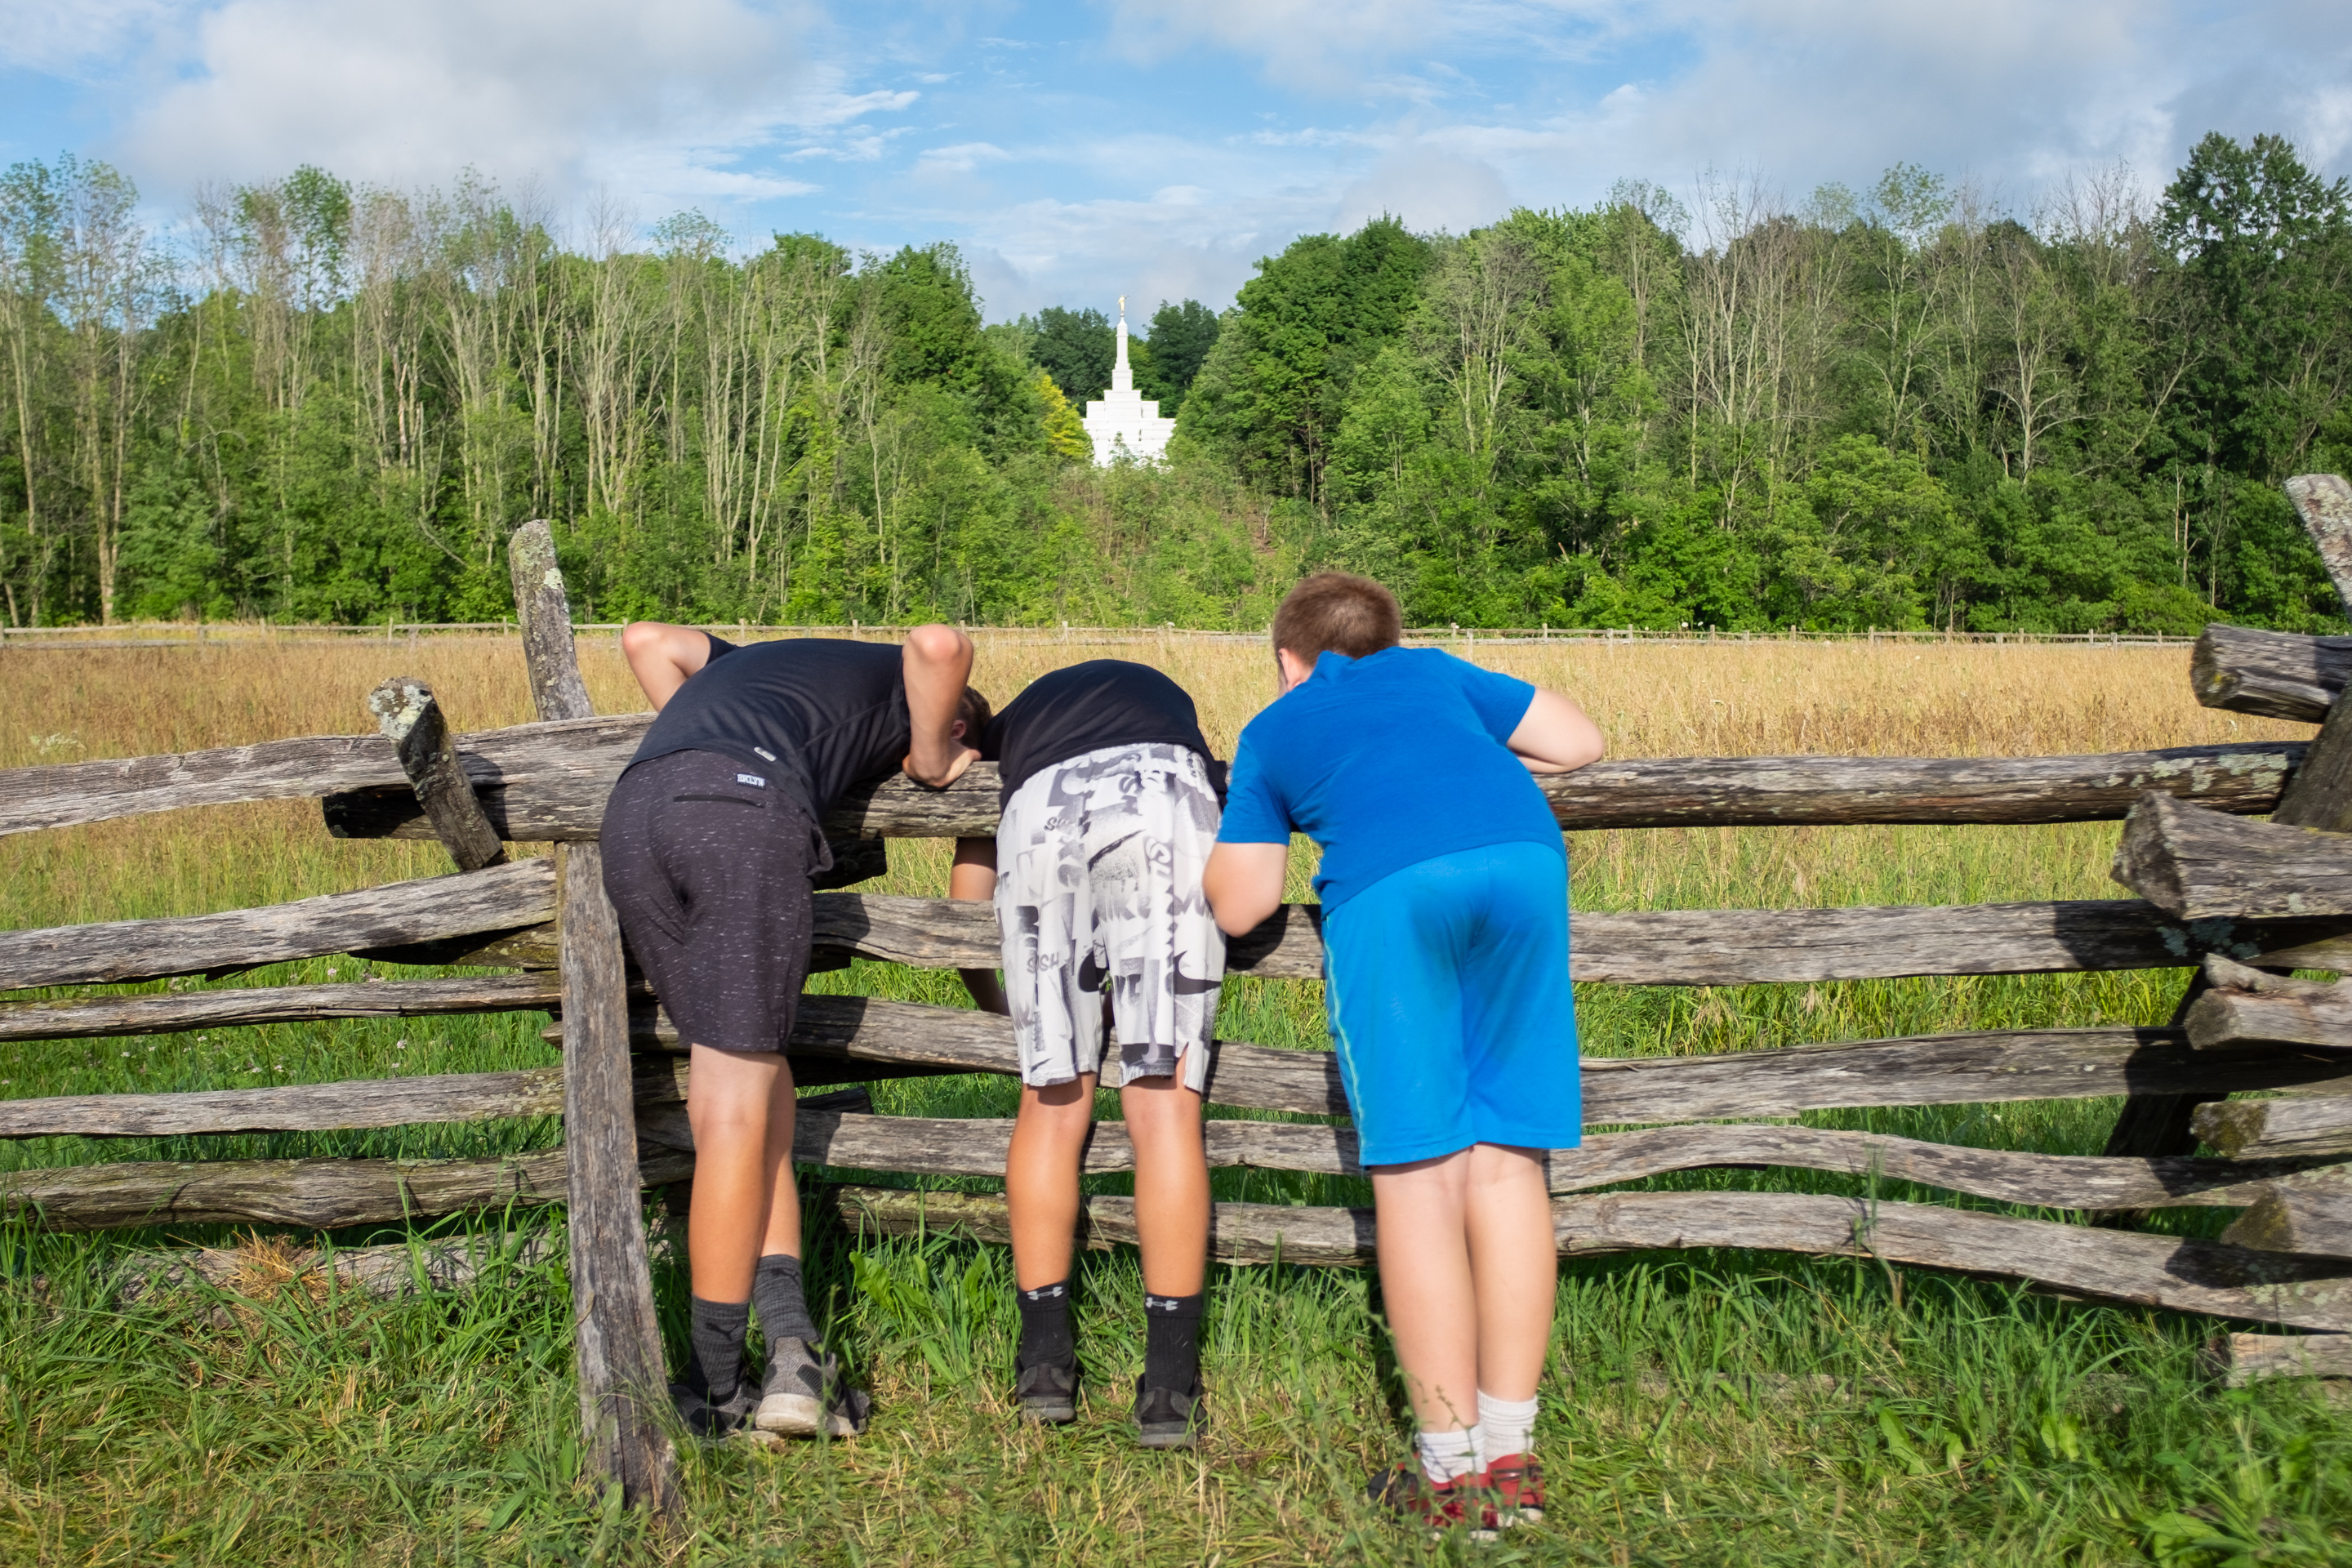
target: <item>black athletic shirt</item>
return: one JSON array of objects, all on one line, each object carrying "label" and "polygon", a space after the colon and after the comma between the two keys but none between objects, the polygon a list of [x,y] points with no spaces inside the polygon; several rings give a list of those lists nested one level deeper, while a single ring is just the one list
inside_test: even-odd
[{"label": "black athletic shirt", "polygon": [[1199,728],[1194,702],[1177,683],[1153,668],[1126,661],[1101,658],[1055,670],[1032,682],[988,726],[979,746],[983,758],[1000,763],[1001,808],[1027,780],[1049,766],[1108,747],[1158,742],[1184,746],[1210,762],[1209,748]]},{"label": "black athletic shirt", "polygon": [[819,820],[850,784],[900,767],[911,743],[901,649],[897,646],[835,639],[790,639],[737,647],[712,636],[710,662],[684,683],[656,717],[632,763],[689,750],[718,752],[795,797]]}]

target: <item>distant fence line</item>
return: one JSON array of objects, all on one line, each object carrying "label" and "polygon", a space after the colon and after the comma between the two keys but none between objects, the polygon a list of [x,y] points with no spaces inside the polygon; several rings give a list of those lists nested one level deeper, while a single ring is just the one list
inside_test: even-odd
[{"label": "distant fence line", "polygon": [[[1714,628],[1660,630],[1633,627],[1469,627],[1452,626],[1407,628],[1407,644],[1468,647],[1493,642],[1642,644],[1666,646],[1780,643],[2188,647],[2195,637],[2096,632],[2064,634],[1868,629],[1862,631],[1720,631]],[[382,640],[386,645],[451,636],[518,637],[513,620],[461,623],[282,624],[264,622],[170,622],[46,627],[0,627],[0,648],[132,647]],[[1193,642],[1256,644],[1265,639],[1265,630],[1236,632],[1161,626],[1085,626],[1063,623],[1057,626],[965,626],[990,640],[1118,646],[1177,639]],[[705,629],[739,638],[781,635],[897,637],[912,626],[877,624],[781,625],[740,621],[695,623]],[[625,623],[573,622],[574,634],[618,632]]]}]

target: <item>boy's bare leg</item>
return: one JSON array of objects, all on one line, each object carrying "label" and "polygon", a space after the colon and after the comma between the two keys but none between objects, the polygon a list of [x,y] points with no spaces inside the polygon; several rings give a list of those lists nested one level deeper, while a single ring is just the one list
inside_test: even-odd
[{"label": "boy's bare leg", "polygon": [[1202,1134],[1202,1095],[1182,1086],[1181,1058],[1176,1074],[1130,1082],[1121,1089],[1122,1110],[1135,1151],[1136,1212],[1146,1291],[1157,1296],[1191,1297],[1202,1290],[1210,1216],[1210,1183]]},{"label": "boy's bare leg", "polygon": [[688,1109],[697,1155],[688,1224],[689,1266],[693,1295],[715,1303],[749,1301],[759,1258],[764,1252],[801,1253],[800,1207],[790,1157],[793,1130],[794,1091],[789,1068],[782,1054],[724,1052],[697,1044],[691,1047]]},{"label": "boy's bare leg", "polygon": [[1478,1302],[1477,1387],[1498,1400],[1519,1401],[1535,1397],[1549,1350],[1558,1280],[1557,1249],[1542,1154],[1540,1151],[1482,1143],[1470,1150],[1466,1216],[1470,1264]]},{"label": "boy's bare leg", "polygon": [[1079,1204],[1079,1167],[1091,1121],[1097,1075],[1088,1072],[1063,1084],[1036,1089],[1024,1084],[1007,1161],[1006,1193],[1018,1288],[1030,1291],[1067,1279]]},{"label": "boy's bare leg", "polygon": [[1477,1393],[1482,1384],[1496,1398],[1517,1400],[1533,1396],[1548,1348],[1557,1268],[1542,1164],[1535,1152],[1484,1144],[1435,1159],[1372,1169],[1383,1297],[1399,1362],[1420,1428],[1426,1431],[1462,1431],[1478,1425]]},{"label": "boy's bare leg", "polygon": [[1457,1431],[1475,1426],[1478,1313],[1465,1221],[1471,1152],[1463,1151],[1434,1159],[1371,1168],[1382,1296],[1398,1362],[1418,1426],[1424,1431]]}]

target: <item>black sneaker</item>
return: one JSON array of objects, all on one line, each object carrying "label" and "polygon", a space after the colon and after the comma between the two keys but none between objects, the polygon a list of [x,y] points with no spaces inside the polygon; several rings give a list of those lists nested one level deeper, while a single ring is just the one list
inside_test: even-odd
[{"label": "black sneaker", "polygon": [[1181,1392],[1167,1388],[1147,1388],[1144,1378],[1138,1377],[1135,1415],[1139,1443],[1146,1448],[1190,1448],[1197,1446],[1202,1414],[1202,1386],[1196,1373],[1189,1391]]},{"label": "black sneaker", "polygon": [[740,1381],[724,1399],[714,1399],[698,1367],[691,1369],[687,1378],[667,1385],[675,1407],[690,1436],[717,1443],[746,1426],[760,1400],[759,1390],[747,1380]]},{"label": "black sneaker", "polygon": [[1076,1419],[1079,1369],[1075,1358],[1065,1363],[1022,1366],[1016,1358],[1016,1397],[1026,1418],[1044,1424],[1062,1425]]},{"label": "black sneaker", "polygon": [[839,1358],[804,1341],[786,1337],[770,1345],[767,1373],[757,1402],[753,1423],[760,1431],[787,1436],[845,1437],[864,1432],[870,1414],[870,1396],[844,1384]]}]

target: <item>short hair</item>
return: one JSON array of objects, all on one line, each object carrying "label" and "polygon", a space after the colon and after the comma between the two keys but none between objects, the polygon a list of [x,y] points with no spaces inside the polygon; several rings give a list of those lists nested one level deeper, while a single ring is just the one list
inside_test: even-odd
[{"label": "short hair", "polygon": [[977,748],[982,734],[992,721],[993,714],[992,706],[985,696],[971,687],[966,686],[958,700],[955,716],[965,723],[964,741]]},{"label": "short hair", "polygon": [[1340,572],[1322,572],[1305,578],[1285,597],[1273,620],[1272,637],[1275,647],[1310,662],[1327,650],[1358,659],[1398,645],[1402,637],[1402,616],[1396,598],[1388,589],[1371,579]]}]

